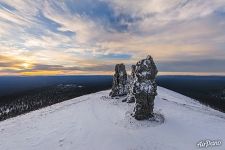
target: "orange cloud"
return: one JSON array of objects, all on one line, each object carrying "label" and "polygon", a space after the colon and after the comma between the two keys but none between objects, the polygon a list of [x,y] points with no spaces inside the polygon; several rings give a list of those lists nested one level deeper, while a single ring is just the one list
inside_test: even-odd
[{"label": "orange cloud", "polygon": [[52,71],[38,70],[40,71],[35,71],[25,72],[21,72],[20,75],[29,76],[37,76],[52,75],[61,75],[64,73],[61,71]]}]

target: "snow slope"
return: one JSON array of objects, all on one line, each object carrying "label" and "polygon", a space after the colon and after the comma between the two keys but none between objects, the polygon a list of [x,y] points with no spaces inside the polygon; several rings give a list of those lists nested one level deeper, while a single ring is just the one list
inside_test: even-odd
[{"label": "snow slope", "polygon": [[[155,101],[155,111],[159,117],[159,121],[136,121],[129,115],[133,108],[133,104],[122,103],[120,99],[111,99],[108,97],[109,91],[104,91],[93,94],[83,96],[47,107],[30,113],[0,122],[0,150],[187,150],[200,149],[195,145],[201,140],[209,139],[212,140],[225,140],[225,115],[208,107],[204,106],[189,98],[163,88],[158,87],[158,95]],[[225,150],[224,142],[221,146],[211,148]],[[162,114],[166,120],[163,121]]]}]

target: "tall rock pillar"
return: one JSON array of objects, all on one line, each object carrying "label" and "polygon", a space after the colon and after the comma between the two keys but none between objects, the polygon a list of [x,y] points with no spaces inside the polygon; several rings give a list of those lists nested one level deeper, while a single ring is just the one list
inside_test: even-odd
[{"label": "tall rock pillar", "polygon": [[125,66],[124,64],[117,64],[115,67],[115,73],[113,77],[113,82],[112,89],[110,93],[110,95],[111,97],[120,96],[126,95],[128,93],[127,80],[127,75],[126,71]]},{"label": "tall rock pillar", "polygon": [[157,68],[151,56],[147,56],[147,58],[137,62],[135,69],[135,76],[133,88],[133,94],[135,98],[135,106],[133,115],[135,119],[140,120],[147,119],[153,116],[154,100],[157,93],[156,76],[158,72]]},{"label": "tall rock pillar", "polygon": [[131,67],[131,73],[129,81],[129,85],[128,89],[129,91],[128,92],[127,99],[127,103],[131,103],[135,102],[135,98],[133,94],[133,88],[135,76],[135,67],[137,66],[133,65]]}]

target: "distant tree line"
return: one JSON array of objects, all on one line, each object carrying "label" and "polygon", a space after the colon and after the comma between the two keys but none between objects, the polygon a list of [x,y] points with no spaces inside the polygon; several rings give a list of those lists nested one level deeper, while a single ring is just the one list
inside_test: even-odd
[{"label": "distant tree line", "polygon": [[26,91],[21,93],[5,96],[0,97],[0,121],[25,113],[57,103],[74,98],[80,96],[91,93],[97,92],[103,90],[109,89],[111,86],[111,80],[109,80],[109,81],[96,84],[87,84],[80,86],[70,86],[61,84],[59,85],[52,86],[39,88],[32,90]]}]

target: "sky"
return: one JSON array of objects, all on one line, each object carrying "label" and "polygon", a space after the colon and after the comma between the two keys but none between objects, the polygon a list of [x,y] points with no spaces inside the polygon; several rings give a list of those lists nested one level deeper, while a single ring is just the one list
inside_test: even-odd
[{"label": "sky", "polygon": [[92,74],[113,74],[115,64],[120,63],[126,64],[127,70],[130,70],[130,66],[150,54],[153,57],[160,73],[181,73],[185,74],[189,72],[198,73],[209,73],[219,74],[225,72],[225,0],[118,0],[0,0],[0,75],[69,75]]}]

